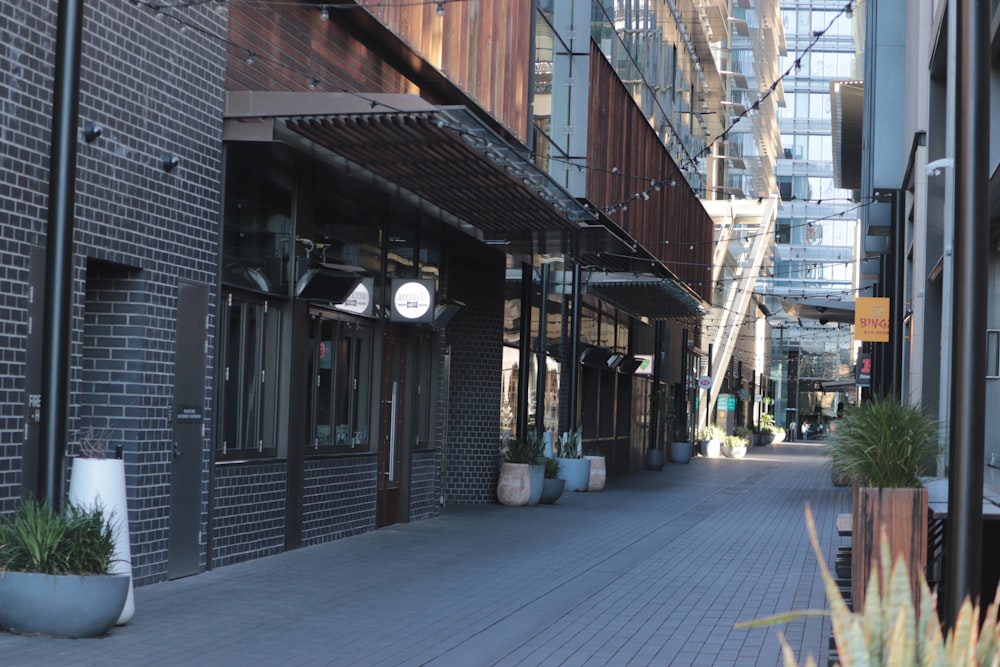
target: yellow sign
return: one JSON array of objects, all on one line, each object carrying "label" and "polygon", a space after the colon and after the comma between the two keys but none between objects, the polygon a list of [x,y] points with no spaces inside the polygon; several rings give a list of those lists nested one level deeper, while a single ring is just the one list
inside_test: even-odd
[{"label": "yellow sign", "polygon": [[869,297],[865,298],[857,298],[855,302],[855,339],[859,341],[878,342],[889,342],[889,334],[890,298],[881,298]]}]

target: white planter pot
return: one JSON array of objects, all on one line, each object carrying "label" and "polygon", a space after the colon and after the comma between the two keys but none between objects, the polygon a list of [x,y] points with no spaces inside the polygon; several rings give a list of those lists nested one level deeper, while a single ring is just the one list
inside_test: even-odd
[{"label": "white planter pot", "polygon": [[719,458],[721,455],[721,440],[714,440],[703,441],[703,455],[708,458]]},{"label": "white planter pot", "polygon": [[111,573],[128,575],[128,588],[126,600],[117,624],[127,623],[134,614],[134,602],[126,489],[124,467],[124,460],[115,458],[103,459],[75,457],[72,462],[72,468],[68,499],[75,505],[88,508],[100,507],[111,522],[115,538],[115,552],[112,558]]}]

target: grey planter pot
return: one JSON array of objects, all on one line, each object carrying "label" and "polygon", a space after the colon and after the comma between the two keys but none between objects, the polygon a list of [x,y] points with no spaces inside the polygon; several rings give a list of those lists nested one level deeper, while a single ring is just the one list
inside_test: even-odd
[{"label": "grey planter pot", "polygon": [[590,471],[591,461],[585,458],[577,459],[569,459],[559,458],[560,467],[558,477],[565,481],[565,491],[587,491],[590,478]]},{"label": "grey planter pot", "polygon": [[689,442],[671,442],[670,446],[671,456],[671,462],[679,464],[685,464],[689,463],[693,453],[693,443]]},{"label": "grey planter pot", "polygon": [[529,506],[536,505],[539,503],[543,493],[544,479],[544,465],[535,465],[533,464],[529,466],[529,475],[530,493],[528,503]]},{"label": "grey planter pot", "polygon": [[665,461],[665,455],[662,449],[647,449],[645,459],[645,463],[647,470],[656,471],[660,471],[663,469]]},{"label": "grey planter pot", "polygon": [[0,575],[0,628],[12,633],[72,638],[94,637],[107,633],[115,624],[123,610],[129,589],[130,579],[129,575],[50,575],[35,573],[5,572]]},{"label": "grey planter pot", "polygon": [[557,478],[545,478],[543,481],[543,488],[540,500],[540,504],[554,504],[561,496],[565,488],[565,480]]}]

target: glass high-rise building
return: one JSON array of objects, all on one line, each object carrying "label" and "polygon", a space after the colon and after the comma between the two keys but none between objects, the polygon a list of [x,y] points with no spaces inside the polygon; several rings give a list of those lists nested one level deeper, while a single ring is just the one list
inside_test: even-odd
[{"label": "glass high-rise building", "polygon": [[776,178],[781,204],[777,215],[771,275],[764,278],[760,288],[777,334],[772,339],[772,377],[776,387],[776,415],[799,425],[832,415],[840,403],[850,400],[853,386],[850,325],[856,288],[854,250],[860,207],[856,192],[835,179],[833,126],[836,110],[830,90],[841,82],[856,79],[856,51],[852,18],[841,0],[780,3],[788,54],[779,57],[785,105],[776,109],[782,147],[776,166]]}]

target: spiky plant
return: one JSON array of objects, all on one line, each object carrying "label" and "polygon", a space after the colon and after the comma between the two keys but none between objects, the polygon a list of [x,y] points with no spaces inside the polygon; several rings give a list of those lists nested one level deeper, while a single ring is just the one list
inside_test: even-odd
[{"label": "spiky plant", "polygon": [[100,507],[89,509],[71,505],[62,513],[55,512],[47,503],[29,499],[19,504],[12,514],[0,517],[0,569],[49,574],[108,574],[115,549],[114,533],[109,518]]},{"label": "spiky plant", "polygon": [[937,422],[918,406],[905,404],[893,399],[875,399],[847,410],[838,424],[829,449],[833,469],[870,487],[913,488],[921,486],[920,478],[933,463],[939,451]]},{"label": "spiky plant", "polygon": [[[818,560],[830,606],[830,611],[812,610],[793,612],[737,624],[737,627],[759,627],[787,622],[805,616],[830,615],[839,662],[842,667],[864,666],[869,667],[911,666],[932,667],[996,667],[1000,662],[1000,624],[998,620],[1000,590],[979,625],[980,609],[966,598],[946,638],[938,617],[936,595],[930,591],[925,579],[921,575],[919,602],[915,602],[909,579],[909,567],[902,556],[894,564],[883,528],[879,564],[869,581],[862,611],[851,612],[824,560],[811,509],[806,505],[806,521],[813,550]],[[796,656],[780,634],[784,667],[796,667]],[[810,655],[804,664],[808,667],[817,667],[814,658]]]}]

